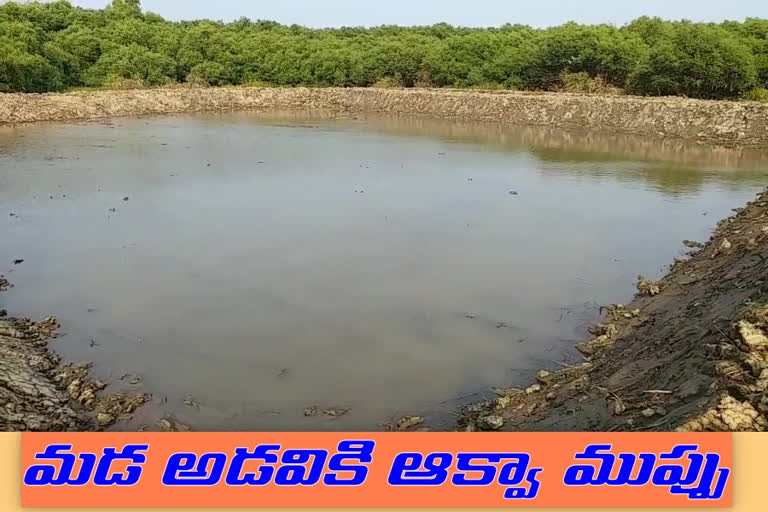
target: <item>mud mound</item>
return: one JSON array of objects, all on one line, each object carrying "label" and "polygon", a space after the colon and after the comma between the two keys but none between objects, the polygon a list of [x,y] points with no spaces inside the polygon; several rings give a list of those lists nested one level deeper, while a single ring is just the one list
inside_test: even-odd
[{"label": "mud mound", "polygon": [[464,430],[587,431],[768,431],[768,194],[767,190],[733,216],[722,221],[708,243],[691,253],[688,261],[676,261],[666,276],[658,283],[640,279],[637,298],[631,304],[608,307],[602,322],[589,331],[595,338],[577,346],[587,359],[583,364],[554,372],[540,371],[537,383],[525,390],[512,389],[499,392],[499,397],[466,407],[459,418],[458,428]]},{"label": "mud mound", "polygon": [[[9,318],[4,312],[0,312],[0,431],[89,431],[102,429],[115,423],[123,415],[132,413],[149,399],[147,395],[130,395],[116,394],[101,396],[100,392],[106,387],[105,383],[92,379],[88,375],[89,365],[61,365],[60,358],[48,350],[48,340],[56,335],[58,324],[54,317],[49,317],[38,323],[22,318]],[[10,284],[0,276],[0,290],[7,288]]]},{"label": "mud mound", "polygon": [[469,121],[485,121],[505,125],[523,126],[527,125],[645,135],[667,144],[670,139],[684,139],[723,146],[748,147],[768,147],[768,105],[746,102],[696,100],[671,97],[661,98],[563,93],[541,93],[502,91],[488,92],[442,89],[314,88],[260,88],[252,87],[180,88],[170,88],[75,92],[63,94],[0,94],[0,123],[21,123],[43,121],[94,119],[108,117],[211,111],[258,110],[262,111],[321,110],[343,113],[367,113],[384,112],[389,114]]}]

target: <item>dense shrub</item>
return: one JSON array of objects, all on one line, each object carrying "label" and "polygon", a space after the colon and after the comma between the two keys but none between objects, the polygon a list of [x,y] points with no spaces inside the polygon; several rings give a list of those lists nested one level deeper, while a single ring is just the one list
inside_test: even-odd
[{"label": "dense shrub", "polygon": [[578,73],[563,73],[561,76],[562,90],[566,92],[594,94],[616,94],[622,90],[612,86],[601,76],[595,77],[591,77],[587,72],[580,72]]},{"label": "dense shrub", "polygon": [[629,79],[629,88],[635,92],[652,95],[665,95],[682,94],[690,97],[719,98],[736,97],[755,86],[757,81],[755,58],[746,44],[721,27],[687,24],[678,25],[669,37],[657,42]]},{"label": "dense shrub", "polygon": [[768,20],[756,19],[718,24],[697,24],[642,17],[622,27],[568,24],[543,30],[509,24],[489,29],[461,28],[443,24],[424,27],[385,26],[370,28],[311,29],[243,18],[228,24],[210,21],[169,22],[154,14],[142,13],[139,0],[113,0],[108,8],[97,10],[72,7],[68,2],[18,4],[13,2],[0,5],[0,91],[40,92],[81,86],[100,87],[152,86],[176,83],[203,85],[257,84],[279,86],[438,87],[501,88],[606,93],[622,89],[645,95],[681,95],[706,98],[735,98],[758,94],[748,92],[768,87]]},{"label": "dense shrub", "polygon": [[171,82],[175,74],[175,62],[169,57],[155,52],[135,43],[128,46],[123,46],[104,54],[85,74],[85,84],[93,86],[103,85],[108,81],[115,78],[135,80],[140,81],[148,85],[162,85]]},{"label": "dense shrub", "polygon": [[206,61],[193,66],[187,78],[187,81],[198,81],[204,84],[216,86],[223,85],[226,83],[227,71],[225,67],[220,63],[212,61]]},{"label": "dense shrub", "polygon": [[749,91],[742,96],[742,100],[751,101],[764,102],[768,103],[768,89],[764,88],[756,88]]},{"label": "dense shrub", "polygon": [[0,40],[0,92],[43,92],[60,89],[63,85],[60,75],[55,68],[43,56],[29,53],[17,45]]}]

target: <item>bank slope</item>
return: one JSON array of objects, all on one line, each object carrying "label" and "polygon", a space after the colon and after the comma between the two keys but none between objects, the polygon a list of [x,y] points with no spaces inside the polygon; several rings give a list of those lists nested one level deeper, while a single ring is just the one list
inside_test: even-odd
[{"label": "bank slope", "polygon": [[171,88],[77,92],[62,94],[0,94],[0,123],[21,123],[43,121],[82,120],[111,117],[211,111],[264,110],[324,110],[343,114],[376,113],[425,116],[465,121],[484,121],[510,125],[530,125],[634,134],[670,139],[683,139],[735,147],[768,147],[768,103],[696,100],[673,97],[652,98],[636,96],[514,92],[486,92],[437,89],[321,88],[259,88],[249,87],[189,88]]},{"label": "bank slope", "polygon": [[593,339],[578,346],[587,359],[583,364],[551,372],[540,371],[537,382],[525,390],[499,390],[497,398],[468,406],[462,412],[457,427],[462,430],[591,431],[768,431],[768,189],[735,215],[720,222],[710,240],[686,261],[677,261],[659,283],[640,280],[638,296],[629,305],[609,306],[601,324],[592,327]]},{"label": "bank slope", "polygon": [[[121,418],[132,413],[149,399],[149,395],[117,393],[102,394],[107,384],[89,377],[89,365],[62,364],[61,359],[48,348],[49,339],[55,338],[58,325],[56,318],[50,317],[36,323],[29,319],[9,317],[5,311],[0,311],[0,431],[94,431],[109,427]],[[0,274],[0,293],[10,286],[7,280]]]}]

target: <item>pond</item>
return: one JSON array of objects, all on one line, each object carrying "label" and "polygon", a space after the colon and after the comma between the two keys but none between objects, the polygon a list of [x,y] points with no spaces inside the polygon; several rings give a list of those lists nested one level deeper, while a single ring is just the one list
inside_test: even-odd
[{"label": "pond", "polygon": [[[539,368],[557,368],[580,360],[573,345],[587,337],[586,327],[597,319],[600,305],[630,300],[638,274],[658,279],[675,257],[685,257],[684,239],[705,241],[718,220],[753,197],[767,181],[768,156],[762,152],[719,149],[681,142],[420,119],[299,112],[207,114],[0,127],[0,269],[16,286],[0,296],[0,307],[15,315],[60,318],[62,336],[50,344],[65,360],[94,362],[93,374],[112,383],[112,388],[151,392],[154,402],[118,428],[133,429],[167,412],[198,430],[373,430],[400,414],[424,414],[432,428],[451,428],[455,409],[490,392],[491,386],[528,385]],[[308,418],[303,411],[315,405],[321,413]]]}]

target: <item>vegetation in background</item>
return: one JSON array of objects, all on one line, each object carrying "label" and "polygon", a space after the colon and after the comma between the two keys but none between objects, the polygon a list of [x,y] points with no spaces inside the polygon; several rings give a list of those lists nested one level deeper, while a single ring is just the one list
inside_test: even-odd
[{"label": "vegetation in background", "polygon": [[370,28],[311,29],[243,18],[230,24],[211,21],[169,22],[157,15],[141,11],[139,0],[113,0],[110,7],[100,10],[76,8],[65,2],[21,4],[9,3],[0,6],[0,92],[46,92],[81,87],[155,86],[182,83],[211,86],[254,84],[278,86],[441,87],[499,88],[585,92],[613,92],[620,90],[643,95],[681,95],[700,98],[741,98],[764,101],[768,82],[768,20],[759,19],[713,24],[665,21],[644,16],[620,28],[608,25],[588,26],[571,23],[543,30],[512,24],[486,29],[453,27],[445,24],[422,27],[385,26]]}]

